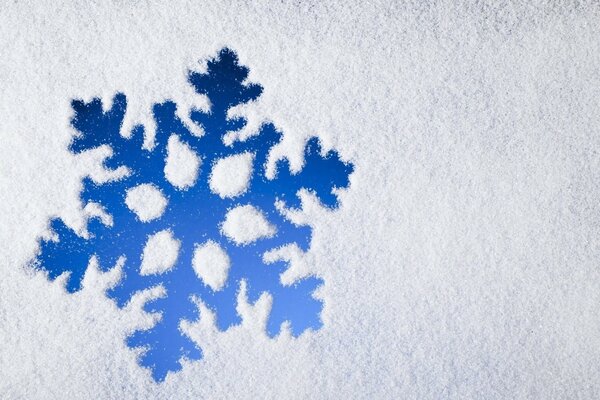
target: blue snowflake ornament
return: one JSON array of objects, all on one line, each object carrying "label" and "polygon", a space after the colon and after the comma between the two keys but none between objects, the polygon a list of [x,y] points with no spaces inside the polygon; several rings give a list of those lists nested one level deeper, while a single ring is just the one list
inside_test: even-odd
[{"label": "blue snowflake ornament", "polygon": [[249,302],[255,302],[264,291],[270,293],[273,301],[267,324],[267,333],[272,337],[279,333],[283,322],[287,321],[293,335],[321,327],[320,314],[322,304],[311,295],[322,282],[318,277],[304,278],[292,285],[282,285],[280,277],[287,263],[264,264],[263,253],[293,243],[306,252],[311,244],[311,227],[293,224],[275,204],[280,199],[289,207],[300,208],[298,191],[303,188],[313,193],[326,208],[335,209],[339,206],[335,188],[347,188],[353,166],[340,160],[335,150],[323,154],[319,140],[314,137],[306,142],[303,168],[297,173],[291,173],[287,159],[278,162],[276,177],[268,180],[265,171],[269,150],[280,141],[281,135],[272,124],[265,124],[256,135],[228,146],[222,141],[225,133],[242,129],[246,122],[243,118],[227,119],[227,112],[232,107],[256,100],[263,90],[259,85],[246,83],[248,68],[239,65],[235,53],[224,48],[208,65],[206,73],[191,72],[187,78],[196,92],[207,96],[211,104],[211,112],[193,111],[189,117],[205,131],[202,136],[195,136],[177,116],[177,105],[169,101],[152,106],[157,128],[152,149],[144,149],[144,128],[137,125],[126,139],[120,132],[128,101],[123,93],[116,94],[108,111],[103,110],[100,98],[88,102],[73,100],[72,126],[79,132],[70,145],[70,151],[76,154],[108,144],[113,154],[103,164],[108,171],[127,166],[129,173],[123,178],[99,184],[89,178],[84,178],[81,198],[84,204],[97,203],[112,217],[112,225],[92,216],[87,222],[87,237],[73,230],[60,219],[53,219],[49,225],[58,240],[43,239],[34,265],[45,271],[51,281],[66,274],[66,290],[72,293],[81,289],[82,280],[91,258],[95,256],[101,270],[106,271],[124,258],[123,279],[106,293],[122,308],[139,291],[161,285],[167,291],[165,296],[151,301],[144,307],[148,312],[161,312],[161,319],[150,329],[137,331],[127,338],[127,345],[133,348],[144,347],[139,363],[150,369],[155,380],[162,381],[170,371],[180,370],[182,358],[192,360],[201,359],[201,351],[179,327],[182,320],[197,321],[199,310],[192,297],[198,298],[215,312],[217,329],[224,330],[241,322],[236,310],[237,296],[241,281],[246,281]]}]

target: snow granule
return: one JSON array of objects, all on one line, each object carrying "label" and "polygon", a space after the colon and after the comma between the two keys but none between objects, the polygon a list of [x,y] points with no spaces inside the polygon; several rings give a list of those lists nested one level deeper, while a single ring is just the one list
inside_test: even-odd
[{"label": "snow granule", "polygon": [[252,173],[253,153],[246,152],[221,159],[215,163],[212,170],[209,183],[211,190],[222,198],[232,198],[243,194],[248,188]]},{"label": "snow granule", "polygon": [[210,240],[195,249],[192,264],[195,272],[202,281],[214,291],[219,291],[226,282],[230,265],[230,261],[229,257],[219,244]]},{"label": "snow granule", "polygon": [[221,227],[223,234],[238,245],[246,245],[256,241],[261,238],[272,237],[276,232],[275,226],[271,225],[262,212],[254,206],[248,205],[236,207],[228,212]]},{"label": "snow granule", "polygon": [[180,247],[180,242],[173,237],[173,233],[169,230],[163,230],[149,237],[143,251],[142,260],[140,271],[141,275],[161,274],[173,268],[177,260]]},{"label": "snow granule", "polygon": [[168,142],[168,153],[164,170],[165,175],[167,179],[171,184],[180,189],[184,189],[193,185],[197,178],[201,161],[197,154],[186,144],[181,141],[177,135],[170,135]]},{"label": "snow granule", "polygon": [[148,222],[161,216],[166,208],[167,200],[163,195],[160,190],[153,185],[149,184],[142,184],[128,190],[127,192],[125,201],[130,210],[134,211],[140,220],[144,222]]}]

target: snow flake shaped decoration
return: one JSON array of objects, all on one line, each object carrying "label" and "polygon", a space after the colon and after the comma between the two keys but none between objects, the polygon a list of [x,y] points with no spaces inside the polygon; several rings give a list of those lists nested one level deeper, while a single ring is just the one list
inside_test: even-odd
[{"label": "snow flake shaped decoration", "polygon": [[249,301],[254,302],[266,291],[273,299],[266,325],[267,334],[274,338],[285,325],[294,337],[308,329],[319,329],[322,304],[313,295],[322,280],[314,276],[304,277],[291,284],[280,277],[289,267],[286,261],[265,257],[265,253],[288,246],[307,252],[311,239],[311,227],[294,224],[289,217],[289,211],[303,207],[297,192],[303,188],[314,195],[323,206],[333,210],[338,207],[338,190],[348,187],[353,166],[340,160],[336,151],[324,152],[318,139],[309,139],[305,146],[303,168],[293,174],[287,159],[277,160],[275,176],[267,176],[266,167],[271,148],[280,142],[281,134],[270,124],[264,124],[255,136],[225,144],[223,139],[226,133],[240,130],[247,122],[242,118],[228,118],[228,111],[233,107],[256,100],[263,90],[260,86],[246,82],[248,68],[239,65],[235,52],[223,48],[216,58],[209,61],[206,72],[189,72],[188,80],[198,94],[207,96],[211,104],[210,112],[193,110],[187,123],[178,118],[177,105],[169,101],[152,106],[156,129],[151,149],[144,147],[144,128],[139,125],[121,135],[127,104],[125,95],[117,93],[107,110],[98,97],[89,102],[74,99],[72,125],[78,132],[70,144],[70,151],[77,154],[108,145],[113,151],[103,164],[107,170],[127,169],[125,176],[105,182],[95,182],[89,177],[83,178],[82,203],[102,208],[105,218],[89,216],[85,232],[75,231],[58,218],[50,222],[51,237],[42,239],[34,266],[44,271],[51,280],[61,277],[68,292],[79,291],[88,266],[93,262],[101,271],[122,268],[121,279],[106,291],[119,307],[124,307],[141,290],[160,288],[164,296],[148,301],[146,311],[160,313],[160,317],[150,329],[134,331],[127,339],[127,346],[140,349],[139,364],[150,369],[155,380],[162,381],[169,372],[181,369],[181,361],[201,359],[201,350],[181,329],[181,322],[199,319],[199,301],[214,313],[216,327],[222,331],[242,321],[236,310],[239,290],[245,290]]}]

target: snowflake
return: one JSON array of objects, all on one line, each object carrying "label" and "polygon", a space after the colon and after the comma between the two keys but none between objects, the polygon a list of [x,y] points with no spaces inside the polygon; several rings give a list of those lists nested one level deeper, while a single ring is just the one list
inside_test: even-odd
[{"label": "snowflake", "polygon": [[62,275],[68,293],[79,291],[90,260],[94,257],[101,269],[106,271],[123,261],[123,278],[106,292],[122,308],[140,290],[162,286],[167,294],[146,304],[147,312],[161,312],[161,317],[152,328],[133,332],[127,339],[127,346],[141,349],[139,364],[151,369],[154,380],[162,381],[168,372],[180,370],[182,359],[201,359],[202,352],[180,328],[181,320],[198,320],[199,310],[194,298],[199,299],[216,314],[216,327],[222,331],[241,322],[236,307],[238,290],[245,284],[249,301],[255,302],[264,291],[270,293],[273,300],[266,328],[270,337],[278,335],[284,324],[295,337],[307,329],[320,329],[321,302],[312,296],[322,280],[314,276],[303,277],[292,284],[283,284],[280,275],[286,270],[286,262],[266,263],[263,255],[270,250],[292,245],[303,251],[309,250],[312,228],[291,222],[286,210],[301,208],[298,191],[303,188],[316,196],[324,207],[338,208],[337,189],[348,187],[352,165],[342,162],[335,151],[323,152],[318,138],[310,138],[305,145],[303,168],[293,174],[286,158],[277,161],[275,176],[267,176],[266,167],[270,150],[280,141],[281,135],[272,124],[263,124],[257,135],[225,145],[223,138],[226,133],[240,130],[247,122],[242,118],[227,118],[232,107],[257,100],[263,90],[259,85],[246,83],[248,68],[239,65],[235,52],[224,48],[215,59],[209,60],[206,73],[190,72],[187,78],[197,93],[209,97],[211,112],[193,110],[189,118],[205,132],[199,136],[178,117],[176,104],[168,101],[152,106],[156,129],[152,146],[144,146],[144,127],[138,125],[125,137],[120,133],[128,101],[121,92],[114,96],[110,109],[104,110],[100,98],[88,102],[72,100],[72,125],[78,132],[70,144],[70,151],[78,154],[107,144],[113,152],[104,162],[105,169],[115,171],[126,166],[128,173],[121,178],[99,183],[84,177],[81,199],[84,204],[99,204],[111,218],[88,217],[86,233],[73,230],[58,218],[49,222],[53,237],[42,239],[34,265],[45,271],[51,281]]}]

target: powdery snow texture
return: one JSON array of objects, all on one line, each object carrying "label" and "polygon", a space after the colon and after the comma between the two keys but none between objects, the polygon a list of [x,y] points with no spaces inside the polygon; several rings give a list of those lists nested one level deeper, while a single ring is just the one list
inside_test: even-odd
[{"label": "powdery snow texture", "polygon": [[[600,4],[596,1],[443,1],[268,2],[128,1],[86,2],[40,0],[2,3],[0,15],[0,88],[0,272],[0,399],[192,399],[205,398],[274,399],[600,399],[600,96]],[[111,99],[118,89],[127,94],[128,106],[124,133],[139,122],[153,130],[152,103],[172,99],[184,121],[191,108],[208,105],[187,83],[186,70],[199,68],[224,45],[233,49],[250,69],[249,80],[265,86],[260,100],[236,111],[249,122],[244,134],[251,134],[268,118],[285,134],[283,145],[272,155],[290,154],[300,166],[299,150],[307,136],[317,134],[356,165],[351,187],[334,218],[315,208],[304,217],[315,227],[306,271],[323,277],[323,329],[292,339],[283,335],[272,341],[264,333],[264,322],[271,303],[267,295],[251,303],[240,289],[238,311],[245,322],[223,333],[215,332],[209,307],[199,304],[201,321],[181,324],[203,351],[203,361],[190,363],[157,386],[148,372],[138,366],[124,339],[132,330],[151,326],[158,316],[141,311],[145,302],[165,294],[160,286],[141,294],[120,310],[102,292],[118,279],[118,268],[108,275],[89,268],[84,289],[75,296],[26,267],[51,216],[65,217],[72,227],[81,227],[80,178],[100,165],[90,153],[77,158],[68,153],[72,97]]]}]

